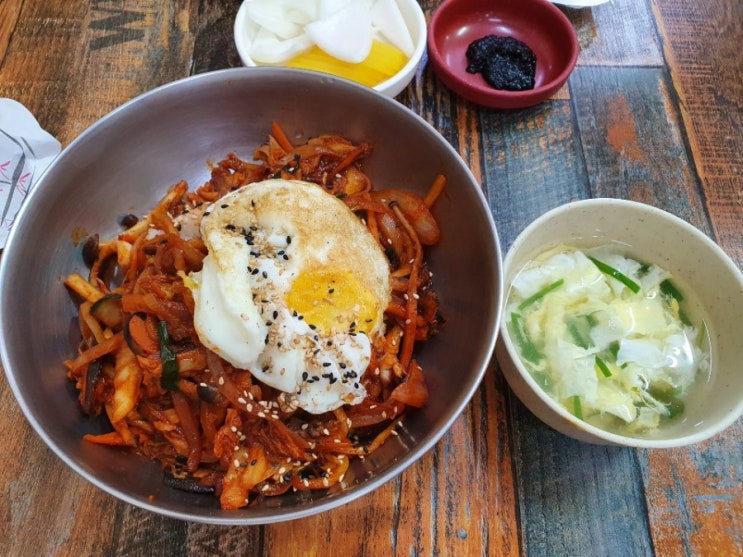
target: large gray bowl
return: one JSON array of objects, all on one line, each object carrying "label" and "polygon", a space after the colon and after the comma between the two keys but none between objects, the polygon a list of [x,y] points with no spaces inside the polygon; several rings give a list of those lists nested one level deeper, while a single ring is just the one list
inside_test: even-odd
[{"label": "large gray bowl", "polygon": [[[315,73],[273,68],[246,68],[199,75],[158,88],[131,101],[93,125],[63,151],[29,195],[10,236],[0,264],[1,357],[10,386],[29,422],[54,452],[78,473],[108,493],[137,506],[175,518],[218,524],[260,524],[298,518],[337,507],[373,490],[412,464],[438,441],[465,407],[482,379],[493,350],[498,328],[502,290],[501,255],[495,226],[479,186],[456,152],[430,125],[401,105],[363,86]],[[185,178],[194,188],[208,179],[208,163],[218,161],[231,151],[250,159],[254,148],[266,140],[272,120],[280,122],[292,139],[330,132],[374,143],[375,149],[366,167],[376,185],[425,191],[438,172],[446,175],[449,187],[434,209],[442,229],[442,243],[428,252],[446,323],[441,334],[421,348],[417,355],[425,370],[430,392],[429,405],[407,417],[402,430],[369,458],[355,463],[346,475],[346,487],[277,497],[238,511],[222,511],[215,497],[180,492],[164,486],[157,464],[82,441],[83,434],[105,431],[105,421],[82,415],[62,362],[75,354],[76,340],[72,323],[77,310],[61,281],[70,272],[87,272],[73,238],[82,230],[108,237],[118,233],[117,217],[128,212],[142,214],[149,210],[172,183]]]}]

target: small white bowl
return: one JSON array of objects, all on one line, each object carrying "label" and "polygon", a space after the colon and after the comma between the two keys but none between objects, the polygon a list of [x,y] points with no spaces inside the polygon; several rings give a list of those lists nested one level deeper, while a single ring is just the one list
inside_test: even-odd
[{"label": "small white bowl", "polygon": [[612,433],[591,425],[577,418],[549,396],[535,381],[523,364],[506,326],[506,317],[502,318],[496,353],[502,372],[515,394],[541,420],[561,433],[586,442],[649,448],[666,448],[687,445],[707,439],[733,424],[743,413],[743,388],[741,326],[743,311],[743,275],[736,265],[716,243],[692,225],[662,210],[637,202],[612,199],[594,199],[569,203],[548,212],[533,222],[518,236],[504,260],[504,283],[507,289],[523,266],[543,252],[560,244],[586,248],[617,242],[625,245],[627,255],[641,261],[655,264],[669,271],[677,282],[694,295],[702,305],[711,341],[711,374],[707,383],[700,377],[686,403],[686,409],[681,418],[643,437],[631,437]]},{"label": "small white bowl", "polygon": [[[373,89],[389,97],[394,97],[403,91],[412,80],[420,63],[426,49],[427,39],[427,25],[425,16],[419,3],[415,0],[396,0],[401,13],[410,33],[412,39],[415,46],[413,54],[405,65],[397,74],[373,87]],[[247,9],[248,2],[244,1],[239,9],[235,19],[234,28],[234,38],[237,51],[244,65],[248,67],[265,66],[265,64],[258,64],[249,55],[250,48],[249,39],[246,31],[248,14]]]}]

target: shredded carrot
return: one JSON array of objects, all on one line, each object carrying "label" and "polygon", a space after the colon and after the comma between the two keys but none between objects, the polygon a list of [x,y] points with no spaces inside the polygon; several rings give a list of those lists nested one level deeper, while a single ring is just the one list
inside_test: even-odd
[{"label": "shredded carrot", "polygon": [[336,167],[334,171],[335,173],[339,173],[349,167],[361,154],[365,152],[365,148],[362,146],[360,146],[355,149],[351,150],[346,156]]},{"label": "shredded carrot", "polygon": [[116,446],[126,446],[127,444],[121,435],[117,430],[103,434],[94,435],[92,434],[88,434],[84,435],[83,439],[89,442],[101,445]]},{"label": "shredded carrot", "polygon": [[412,356],[414,344],[416,336],[417,304],[418,277],[419,271],[422,261],[422,247],[413,227],[404,215],[399,206],[395,205],[393,210],[408,233],[413,242],[413,246],[415,251],[408,282],[407,299],[407,306],[402,347],[400,353],[399,360],[403,368],[407,368]]},{"label": "shredded carrot", "polygon": [[119,332],[111,337],[83,352],[73,361],[67,361],[66,364],[71,375],[75,375],[84,367],[96,360],[108,354],[115,352],[123,342],[123,332]]},{"label": "shredded carrot", "polygon": [[444,175],[438,174],[427,192],[424,198],[424,202],[428,208],[431,208],[435,203],[441,194],[444,190],[446,185],[446,179]]},{"label": "shredded carrot", "polygon": [[146,321],[139,314],[133,314],[129,320],[129,333],[133,341],[145,352],[151,354],[157,353],[159,350],[159,344],[157,340],[150,336]]},{"label": "shredded carrot", "polygon": [[271,128],[271,133],[276,140],[279,145],[284,151],[289,152],[294,149],[285,132],[281,126],[277,122],[273,122]]}]

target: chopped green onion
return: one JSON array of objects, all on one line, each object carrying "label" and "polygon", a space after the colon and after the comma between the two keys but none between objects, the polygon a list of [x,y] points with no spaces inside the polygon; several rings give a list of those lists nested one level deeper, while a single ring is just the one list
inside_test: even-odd
[{"label": "chopped green onion", "polygon": [[618,270],[607,264],[591,256],[587,256],[596,266],[600,271],[612,277],[621,282],[633,292],[637,294],[640,290],[640,285]]},{"label": "chopped green onion", "polygon": [[160,348],[160,354],[162,366],[161,387],[166,390],[173,391],[178,390],[179,370],[176,357],[170,346],[170,341],[166,321],[159,321],[157,327],[158,337]]},{"label": "chopped green onion", "polygon": [[573,405],[573,412],[576,417],[582,420],[583,419],[583,415],[581,403],[579,395],[575,395],[572,397]]},{"label": "chopped green onion", "polygon": [[524,300],[518,305],[518,309],[522,310],[529,306],[543,297],[550,292],[560,287],[564,283],[564,279],[560,279],[541,289],[534,294]]},{"label": "chopped green onion", "polygon": [[685,403],[674,394],[677,390],[673,389],[666,389],[653,385],[648,389],[648,393],[654,398],[665,406],[668,412],[668,418],[671,419],[675,418],[683,412],[685,408]]},{"label": "chopped green onion", "polygon": [[519,348],[522,355],[525,359],[533,363],[539,362],[544,357],[536,348],[523,329],[521,323],[521,316],[514,312],[511,315],[509,330]]},{"label": "chopped green onion", "polygon": [[611,377],[612,374],[610,370],[607,365],[600,357],[596,356],[595,359],[595,363],[596,365],[605,377]]},{"label": "chopped green onion", "polygon": [[684,297],[681,292],[677,289],[670,279],[664,279],[660,284],[660,289],[662,294],[668,297],[671,297],[675,299],[680,302],[684,301]]},{"label": "chopped green onion", "polygon": [[615,340],[610,343],[608,347],[610,353],[613,357],[615,362],[616,362],[618,354],[620,348],[620,344],[619,342]]},{"label": "chopped green onion", "polygon": [[589,342],[587,341],[579,328],[579,325],[575,319],[572,319],[567,321],[566,325],[568,330],[576,345],[586,350],[589,346]]}]

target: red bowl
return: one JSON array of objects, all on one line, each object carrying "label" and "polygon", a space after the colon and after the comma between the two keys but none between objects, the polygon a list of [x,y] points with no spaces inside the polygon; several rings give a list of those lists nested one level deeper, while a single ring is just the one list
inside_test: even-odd
[{"label": "red bowl", "polygon": [[[546,0],[446,0],[435,11],[429,24],[428,41],[429,59],[438,78],[450,89],[465,99],[487,107],[506,109],[522,108],[538,104],[553,95],[567,80],[575,65],[579,50],[577,35],[570,21],[558,8]],[[529,90],[519,91],[498,90],[487,84],[481,75],[467,73],[466,49],[472,41],[491,34],[512,37],[525,43],[536,55],[535,87]]]}]

